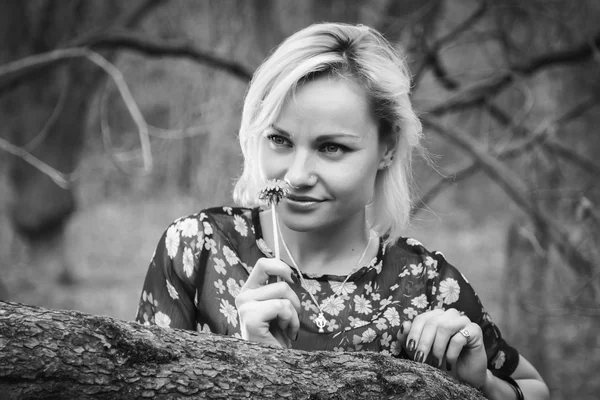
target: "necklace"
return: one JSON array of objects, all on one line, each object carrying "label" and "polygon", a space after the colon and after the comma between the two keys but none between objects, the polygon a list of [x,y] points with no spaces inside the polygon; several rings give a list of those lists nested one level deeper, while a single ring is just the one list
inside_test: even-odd
[{"label": "necklace", "polygon": [[279,224],[278,217],[277,219],[277,230],[283,246],[295,269],[299,276],[301,282],[301,286],[305,289],[320,312],[317,317],[313,321],[319,329],[318,333],[324,333],[324,329],[323,329],[328,322],[324,314],[323,308],[336,298],[341,292],[344,286],[352,275],[357,271],[361,262],[366,254],[373,237],[373,235],[369,233],[369,239],[365,248],[355,267],[352,270],[333,295],[327,298],[328,301],[321,306],[309,289],[298,266],[287,245],[283,237]]}]

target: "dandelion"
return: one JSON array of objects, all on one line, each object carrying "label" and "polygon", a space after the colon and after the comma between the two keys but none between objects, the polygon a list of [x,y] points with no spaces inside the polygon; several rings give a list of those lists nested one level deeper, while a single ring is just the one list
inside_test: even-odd
[{"label": "dandelion", "polygon": [[[276,179],[271,179],[266,182],[266,186],[259,192],[259,200],[266,202],[267,206],[271,207],[271,210],[273,233],[278,232],[277,225],[277,216],[275,207],[283,198],[288,196],[290,192],[288,182]],[[275,239],[275,257],[280,260],[279,245],[279,241]]]}]

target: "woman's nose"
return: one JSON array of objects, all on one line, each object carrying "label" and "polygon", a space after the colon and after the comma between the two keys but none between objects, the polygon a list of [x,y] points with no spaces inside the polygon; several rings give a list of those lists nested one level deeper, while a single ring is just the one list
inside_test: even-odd
[{"label": "woman's nose", "polygon": [[311,186],[315,184],[315,174],[313,170],[313,165],[314,163],[307,151],[297,151],[284,177],[285,180],[293,187],[300,187]]}]

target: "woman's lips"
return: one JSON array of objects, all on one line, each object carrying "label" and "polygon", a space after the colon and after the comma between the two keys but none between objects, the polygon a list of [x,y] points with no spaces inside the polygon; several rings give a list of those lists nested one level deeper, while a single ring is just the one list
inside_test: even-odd
[{"label": "woman's lips", "polygon": [[300,209],[309,209],[325,200],[316,199],[311,197],[303,196],[293,196],[291,195],[285,198],[288,205],[293,208]]},{"label": "woman's lips", "polygon": [[287,198],[293,201],[298,202],[319,202],[323,200],[321,200],[307,196],[301,196],[293,195],[289,195]]}]

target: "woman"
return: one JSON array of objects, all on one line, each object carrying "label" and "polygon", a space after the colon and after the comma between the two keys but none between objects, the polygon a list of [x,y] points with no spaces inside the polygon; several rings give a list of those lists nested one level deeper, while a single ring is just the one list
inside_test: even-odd
[{"label": "woman", "polygon": [[[246,97],[239,136],[245,161],[243,173],[235,188],[234,199],[245,208],[213,208],[173,222],[163,236],[150,265],[137,316],[139,322],[236,336],[255,341],[306,350],[376,351],[431,364],[482,390],[490,399],[515,399],[523,394],[529,399],[547,399],[549,391],[534,367],[504,340],[466,279],[438,253],[429,252],[418,241],[400,236],[409,219],[411,153],[419,148],[421,127],[409,101],[409,74],[398,54],[380,34],[369,27],[338,24],[315,24],[288,38],[256,71]],[[260,209],[259,193],[270,178],[285,182],[290,193],[273,209]],[[284,248],[280,257],[274,257],[271,249]]]}]

